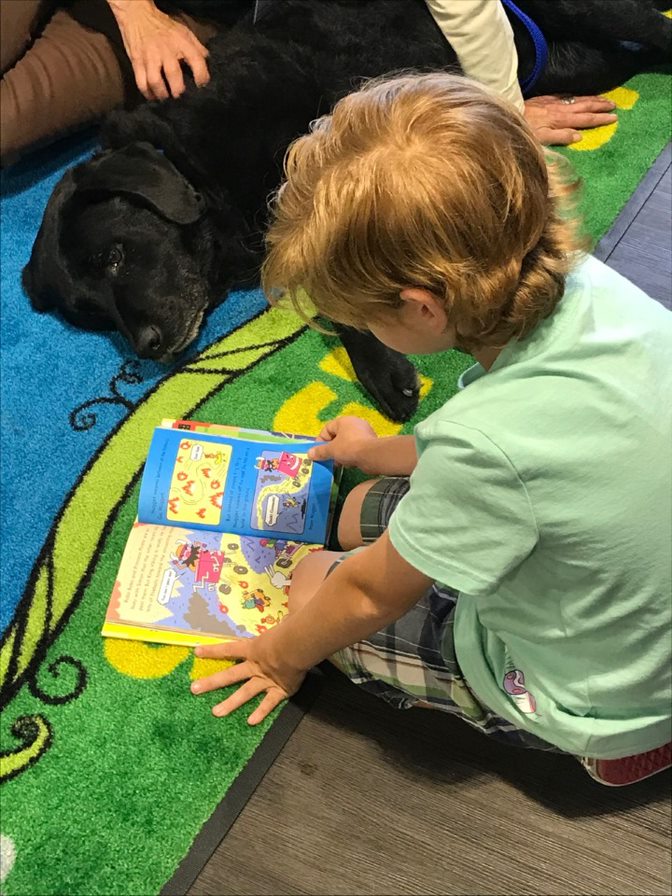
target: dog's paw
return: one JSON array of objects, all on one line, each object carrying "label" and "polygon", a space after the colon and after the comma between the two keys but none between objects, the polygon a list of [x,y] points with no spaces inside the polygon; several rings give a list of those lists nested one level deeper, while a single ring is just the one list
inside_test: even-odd
[{"label": "dog's paw", "polygon": [[410,419],[417,408],[419,399],[419,381],[414,367],[406,357],[382,344],[371,334],[344,327],[339,328],[342,342],[348,353],[358,379],[384,414],[394,421],[404,422]]},{"label": "dog's paw", "polygon": [[406,422],[414,415],[419,403],[420,382],[416,371],[412,364],[404,356],[398,356],[385,370],[381,370],[374,378],[367,372],[364,376],[360,376],[360,381],[370,394],[374,401],[385,415],[395,422]]}]

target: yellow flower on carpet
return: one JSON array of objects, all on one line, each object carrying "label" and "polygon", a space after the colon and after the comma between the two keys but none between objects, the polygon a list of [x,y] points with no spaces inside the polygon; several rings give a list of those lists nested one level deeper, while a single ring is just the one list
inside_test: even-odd
[{"label": "yellow flower on carpet", "polygon": [[[571,145],[567,148],[577,151],[594,151],[609,141],[613,137],[618,127],[618,121],[611,124],[583,131],[581,140],[577,143]],[[604,97],[613,101],[618,109],[627,111],[633,108],[640,96],[638,92],[626,87],[618,87],[603,94]]]},{"label": "yellow flower on carpet", "polygon": [[147,680],[163,678],[169,675],[190,657],[194,658],[188,675],[192,681],[233,665],[232,660],[213,660],[194,657],[191,648],[179,646],[153,645],[142,642],[111,638],[104,638],[104,654],[110,665],[123,675],[138,679]]}]

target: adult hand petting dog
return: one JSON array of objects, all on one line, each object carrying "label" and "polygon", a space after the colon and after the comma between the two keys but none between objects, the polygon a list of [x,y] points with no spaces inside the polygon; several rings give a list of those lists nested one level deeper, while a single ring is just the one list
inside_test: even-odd
[{"label": "adult hand petting dog", "polygon": [[543,145],[568,145],[581,140],[580,129],[594,128],[614,123],[618,118],[613,112],[615,104],[611,101],[599,96],[564,97],[556,96],[539,96],[527,100],[524,105],[524,116]]},{"label": "adult hand petting dog", "polygon": [[247,719],[250,725],[259,724],[284,700],[296,693],[308,672],[301,671],[272,659],[272,650],[268,650],[269,634],[249,639],[241,639],[220,644],[196,647],[195,654],[199,657],[216,659],[235,658],[243,661],[231,667],[194,681],[191,686],[192,693],[198,695],[243,682],[231,696],[214,706],[212,711],[215,716],[224,717],[265,691],[265,697]]},{"label": "adult hand petting dog", "polygon": [[187,26],[160,11],[151,0],[107,0],[120,29],[125,49],[132,64],[138,90],[149,100],[160,100],[179,96],[186,90],[181,65],[182,60],[191,69],[196,85],[200,87],[208,83],[210,77],[206,61],[208,51]]}]

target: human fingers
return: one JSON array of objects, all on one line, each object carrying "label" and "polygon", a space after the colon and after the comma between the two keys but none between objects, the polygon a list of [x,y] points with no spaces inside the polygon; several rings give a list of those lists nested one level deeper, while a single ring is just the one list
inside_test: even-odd
[{"label": "human fingers", "polygon": [[195,49],[206,59],[209,55],[209,50],[196,36],[190,29],[189,34],[190,39],[193,44]]},{"label": "human fingers", "polygon": [[161,57],[157,51],[153,50],[148,52],[145,61],[148,85],[155,99],[160,101],[168,98],[169,94],[163,78],[163,67]]},{"label": "human fingers", "polygon": [[339,426],[339,418],[335,418],[325,423],[318,437],[319,441],[328,441],[336,436]]},{"label": "human fingers", "polygon": [[268,691],[258,707],[252,713],[247,720],[250,725],[257,725],[262,721],[288,696],[279,689],[275,688]]},{"label": "human fingers", "polygon": [[169,56],[163,60],[163,74],[171,95],[175,98],[181,95],[185,89],[185,84],[183,74],[178,57]]},{"label": "human fingers", "polygon": [[[559,105],[589,107],[591,111],[609,111],[615,109],[616,105],[613,101],[601,96],[582,96],[566,97],[555,95],[547,95],[545,96],[538,96],[526,101],[526,104],[541,106],[550,104]],[[572,102],[568,102],[571,98]]]},{"label": "human fingers", "polygon": [[200,645],[195,648],[194,652],[197,657],[202,658],[218,659],[235,658],[246,658],[249,656],[250,644],[250,639],[240,638],[234,639],[214,644]]},{"label": "human fingers", "polygon": [[541,143],[548,146],[557,145],[569,145],[578,142],[582,139],[581,134],[571,128],[558,129],[547,127],[541,127],[535,130],[535,134]]},{"label": "human fingers", "polygon": [[[574,107],[587,108],[594,111],[608,111],[616,109],[616,104],[611,100],[601,96],[595,95],[587,95],[583,96],[577,96],[569,98],[558,97],[560,104]],[[571,103],[567,102],[567,99],[573,99]]]},{"label": "human fingers", "polygon": [[314,446],[308,451],[308,457],[314,461],[324,461],[333,458],[337,449],[332,441],[327,441],[326,443]]},{"label": "human fingers", "polygon": [[148,83],[146,68],[142,59],[132,59],[132,64],[137,87],[140,93],[149,101],[155,100],[155,98]]},{"label": "human fingers", "polygon": [[226,716],[254,698],[271,686],[271,682],[261,677],[255,677],[239,687],[234,693],[225,700],[215,705],[212,710],[213,715],[220,717]]},{"label": "human fingers", "polygon": [[555,128],[560,128],[571,127],[577,129],[584,129],[597,127],[612,124],[617,121],[617,116],[611,113],[576,110],[572,107],[565,107],[568,111],[553,113],[551,125]]},{"label": "human fingers", "polygon": [[206,61],[208,55],[208,50],[198,40],[192,33],[188,46],[183,51],[183,59],[191,70],[195,83],[199,88],[204,86],[210,81],[210,75]]},{"label": "human fingers", "polygon": [[196,680],[192,683],[190,689],[192,693],[198,695],[208,693],[215,690],[230,686],[250,678],[255,674],[255,670],[251,663],[247,662],[242,662],[223,670],[221,670],[210,675]]}]

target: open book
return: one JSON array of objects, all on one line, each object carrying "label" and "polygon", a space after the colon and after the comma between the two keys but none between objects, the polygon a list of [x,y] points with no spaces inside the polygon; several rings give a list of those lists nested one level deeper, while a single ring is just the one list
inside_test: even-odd
[{"label": "open book", "polygon": [[287,612],[287,595],[292,572],[300,559],[325,545],[338,490],[332,462],[312,462],[306,455],[314,440],[304,437],[189,421],[166,421],[154,432],[141,483],[137,518],[128,538],[102,630],[104,636],[190,646],[240,637],[253,637],[277,624]]}]

